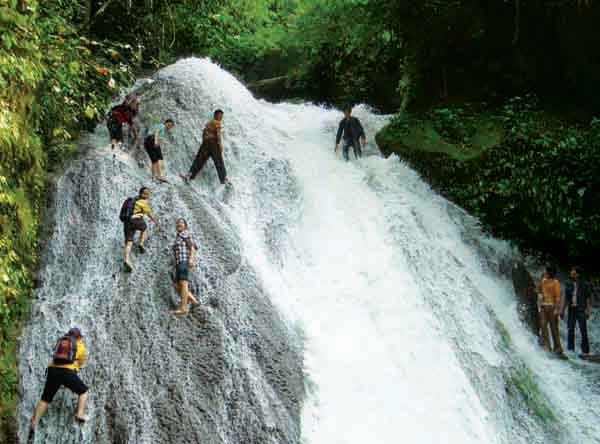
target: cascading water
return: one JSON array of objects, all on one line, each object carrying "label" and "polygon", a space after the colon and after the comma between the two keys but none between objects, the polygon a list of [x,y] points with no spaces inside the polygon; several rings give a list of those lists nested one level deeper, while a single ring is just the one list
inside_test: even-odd
[{"label": "cascading water", "polygon": [[[105,129],[99,129],[57,183],[51,231],[31,320],[23,333],[20,368],[23,397],[19,407],[20,437],[25,443],[29,415],[40,394],[45,366],[54,337],[72,325],[82,326],[92,359],[81,375],[91,387],[90,422],[82,427],[71,424],[72,395],[60,393],[36,432],[36,443],[305,443],[309,444],[474,443],[600,443],[599,395],[590,365],[552,360],[542,353],[517,319],[513,291],[503,274],[513,255],[504,244],[483,237],[472,219],[434,193],[403,162],[372,156],[348,164],[333,157],[333,139],[340,113],[310,105],[273,105],[256,99],[233,77],[207,60],[186,59],[162,70],[143,86],[141,118],[146,124],[172,116],[177,124],[171,141],[164,149],[170,185],[154,186],[151,202],[164,230],[152,230],[148,253],[134,256],[135,271],[129,276],[119,272],[122,236],[117,214],[121,201],[148,181],[148,172],[138,167],[133,155],[119,155],[114,161],[107,147]],[[193,274],[202,285],[204,305],[182,320],[167,314],[176,299],[168,281],[168,249],[176,216],[186,217],[200,244],[200,265]],[[176,173],[186,171],[198,147],[202,125],[215,107],[225,109],[224,132],[225,158],[234,190],[222,189],[210,163],[192,187],[179,181]],[[361,107],[357,111],[370,137],[386,120]]]}]

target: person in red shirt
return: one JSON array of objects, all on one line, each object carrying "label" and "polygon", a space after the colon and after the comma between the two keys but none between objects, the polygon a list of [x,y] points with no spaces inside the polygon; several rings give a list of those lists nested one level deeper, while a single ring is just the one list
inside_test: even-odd
[{"label": "person in red shirt", "polygon": [[126,99],[123,103],[112,108],[108,114],[107,123],[107,127],[109,131],[111,142],[111,148],[113,149],[118,145],[122,145],[123,139],[123,124],[127,123],[134,136],[134,146],[137,144],[138,136],[137,128],[133,125],[133,119],[137,114],[139,107],[139,101],[135,98],[131,99]]}]

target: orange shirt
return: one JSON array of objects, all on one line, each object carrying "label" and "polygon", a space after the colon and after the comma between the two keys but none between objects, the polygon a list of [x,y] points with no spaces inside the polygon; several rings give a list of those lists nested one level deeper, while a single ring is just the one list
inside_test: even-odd
[{"label": "orange shirt", "polygon": [[203,140],[215,139],[219,141],[220,139],[221,126],[221,122],[215,119],[213,119],[207,123],[203,131]]},{"label": "orange shirt", "polygon": [[560,282],[556,279],[551,279],[543,278],[540,284],[540,288],[542,295],[542,305],[553,305],[560,306]]}]

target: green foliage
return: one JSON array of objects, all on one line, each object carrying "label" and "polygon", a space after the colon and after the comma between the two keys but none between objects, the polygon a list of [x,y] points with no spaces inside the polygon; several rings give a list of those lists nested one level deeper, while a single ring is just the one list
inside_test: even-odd
[{"label": "green foliage", "polygon": [[[600,209],[594,202],[594,197],[600,190],[600,152],[597,147],[600,140],[600,120],[594,118],[589,124],[567,123],[542,110],[535,95],[511,98],[502,106],[491,112],[487,104],[477,107],[439,108],[420,116],[405,115],[392,119],[391,124],[377,137],[382,146],[394,150],[420,170],[444,194],[477,216],[497,235],[515,240],[523,246],[548,253],[566,261],[591,261],[600,245]],[[436,149],[427,151],[427,137],[420,137],[418,144],[407,136],[423,125],[433,126],[441,138],[434,141]]]},{"label": "green foliage", "polygon": [[7,421],[14,408],[17,378],[16,373],[16,337],[20,323],[26,314],[33,285],[33,275],[37,260],[37,233],[40,209],[48,173],[74,150],[74,141],[79,131],[95,124],[102,115],[114,91],[108,88],[108,79],[113,78],[117,85],[124,86],[134,78],[130,67],[133,56],[130,47],[92,40],[80,34],[80,27],[74,19],[81,4],[58,0],[41,2],[23,1],[17,2],[0,1],[0,33],[3,43],[0,47],[0,410],[0,441],[7,442]]},{"label": "green foliage", "polygon": [[550,405],[549,401],[540,390],[530,370],[524,367],[515,368],[507,379],[506,384],[506,391],[512,397],[520,397],[523,401],[531,413],[545,423],[554,423],[557,419]]}]

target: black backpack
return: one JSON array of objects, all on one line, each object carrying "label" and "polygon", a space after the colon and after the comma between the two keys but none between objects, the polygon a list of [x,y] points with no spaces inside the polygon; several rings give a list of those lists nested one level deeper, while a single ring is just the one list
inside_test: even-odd
[{"label": "black backpack", "polygon": [[129,221],[133,215],[135,204],[139,198],[135,197],[128,197],[122,205],[119,216],[119,219],[124,223]]},{"label": "black backpack", "polygon": [[75,362],[77,347],[77,339],[73,336],[65,335],[58,340],[55,346],[53,354],[53,363],[56,365],[60,365],[71,364]]}]

